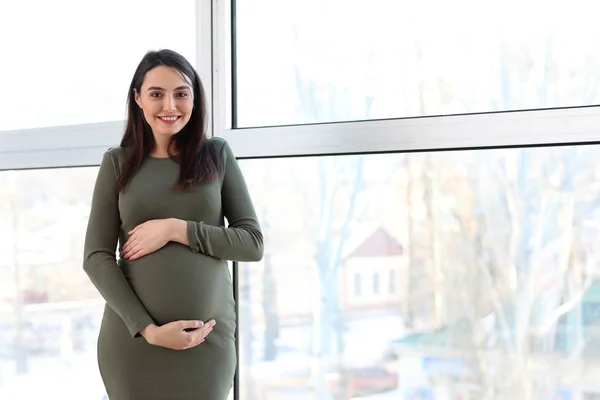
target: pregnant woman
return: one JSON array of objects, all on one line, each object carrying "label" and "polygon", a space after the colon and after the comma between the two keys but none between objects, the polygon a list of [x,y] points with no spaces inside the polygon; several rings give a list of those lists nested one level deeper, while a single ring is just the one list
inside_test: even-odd
[{"label": "pregnant woman", "polygon": [[[109,150],[104,154],[96,181],[85,241],[84,269],[106,302],[98,343],[99,368],[110,400],[225,400],[231,389],[236,365],[235,336],[235,309],[231,279],[226,260],[259,261],[263,254],[263,236],[242,174],[230,147],[222,138],[206,139],[206,108],[203,87],[195,70],[185,58],[169,49],[147,53],[136,70],[129,89],[127,125],[120,146]],[[117,243],[120,257],[116,258]]]}]

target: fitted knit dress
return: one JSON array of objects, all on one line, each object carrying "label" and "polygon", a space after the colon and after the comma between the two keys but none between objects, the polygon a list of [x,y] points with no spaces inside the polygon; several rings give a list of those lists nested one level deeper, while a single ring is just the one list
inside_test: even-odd
[{"label": "fitted knit dress", "polygon": [[[263,236],[242,173],[227,142],[219,138],[211,138],[206,145],[216,146],[222,165],[218,176],[211,181],[200,183],[185,191],[172,190],[179,173],[179,165],[173,159],[147,157],[124,191],[117,193],[115,183],[118,169],[123,163],[123,148],[112,148],[105,153],[97,177],[85,241],[84,269],[106,302],[98,342],[98,361],[101,374],[110,400],[225,400],[232,386],[236,364],[235,337],[235,308],[231,278],[226,260],[257,261],[263,254]],[[177,218],[187,221],[189,247],[172,241],[157,251],[134,261],[116,257],[117,243],[119,252],[128,238],[128,232],[147,220]],[[138,332],[150,323],[159,325],[178,320],[205,320],[216,319],[216,325],[203,344],[190,349],[178,351],[149,344]]]}]

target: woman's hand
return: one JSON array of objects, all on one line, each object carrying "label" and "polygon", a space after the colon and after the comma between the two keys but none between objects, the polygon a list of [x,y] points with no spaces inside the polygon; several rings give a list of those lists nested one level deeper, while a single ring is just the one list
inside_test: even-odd
[{"label": "woman's hand", "polygon": [[173,228],[173,221],[169,219],[159,219],[148,221],[137,226],[129,232],[130,237],[124,245],[122,249],[123,257],[133,261],[158,250],[167,244],[171,239]]},{"label": "woman's hand", "polygon": [[206,337],[212,330],[216,323],[214,319],[204,323],[201,321],[176,321],[160,326],[150,325],[140,331],[140,333],[146,340],[150,344],[176,350],[183,350],[192,348],[204,342]]}]

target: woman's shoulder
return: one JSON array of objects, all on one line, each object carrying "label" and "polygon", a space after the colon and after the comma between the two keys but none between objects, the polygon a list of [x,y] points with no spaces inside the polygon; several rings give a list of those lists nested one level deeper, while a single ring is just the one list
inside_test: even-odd
[{"label": "woman's shoulder", "polygon": [[208,144],[213,147],[213,149],[221,156],[222,160],[226,162],[228,158],[235,158],[233,151],[230,145],[227,140],[221,137],[213,137],[208,140]]},{"label": "woman's shoulder", "polygon": [[224,148],[228,145],[226,140],[224,138],[220,137],[212,137],[207,140],[208,145],[211,146],[215,149],[220,153],[222,152]]},{"label": "woman's shoulder", "polygon": [[111,156],[112,157],[117,157],[121,156],[125,153],[125,149],[119,146],[113,146],[115,147],[111,147],[106,150],[106,154]]},{"label": "woman's shoulder", "polygon": [[114,164],[119,166],[123,163],[126,156],[127,150],[119,146],[109,147],[105,152],[103,156],[111,160]]}]

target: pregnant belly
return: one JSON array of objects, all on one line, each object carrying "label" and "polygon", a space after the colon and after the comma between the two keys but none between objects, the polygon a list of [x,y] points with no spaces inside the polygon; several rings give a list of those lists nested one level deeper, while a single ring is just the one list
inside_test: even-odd
[{"label": "pregnant belly", "polygon": [[150,314],[159,325],[178,320],[191,320],[196,319],[204,321],[214,318],[218,320],[234,318],[234,305],[231,281],[226,262],[205,255],[192,252],[189,248],[178,244],[170,243],[158,251],[134,261],[122,261],[122,266],[128,280],[136,293]]}]

